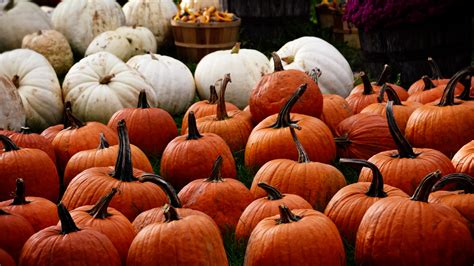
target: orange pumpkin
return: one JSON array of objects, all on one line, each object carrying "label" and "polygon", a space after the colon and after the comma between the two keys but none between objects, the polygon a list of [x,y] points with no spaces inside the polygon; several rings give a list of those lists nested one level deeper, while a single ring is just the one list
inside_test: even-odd
[{"label": "orange pumpkin", "polygon": [[298,135],[301,142],[307,149],[307,153],[314,161],[328,163],[335,158],[335,144],[332,140],[333,136],[329,128],[320,120],[314,117],[301,114],[290,113],[293,107],[307,89],[307,85],[303,84],[295,91],[293,95],[282,108],[278,114],[271,115],[259,123],[252,131],[249,137],[245,150],[245,166],[253,171],[255,171],[267,162],[276,159],[284,158],[286,159],[297,160],[298,153],[293,143],[289,127],[301,128]]},{"label": "orange pumpkin", "polygon": [[215,221],[222,233],[229,231],[234,231],[240,217],[245,209],[253,200],[253,196],[243,183],[235,179],[228,178],[224,179],[221,172],[223,158],[218,155],[211,173],[208,178],[195,180],[186,185],[179,193],[178,196],[182,203],[183,207],[201,211],[207,214]]},{"label": "orange pumpkin", "polygon": [[4,135],[0,135],[0,140],[3,144],[4,150],[0,155],[0,200],[6,200],[10,198],[9,193],[15,189],[16,183],[16,178],[21,177],[28,183],[30,195],[45,198],[51,201],[58,200],[60,180],[55,166],[52,160],[44,151],[37,149],[25,148],[21,149],[10,139]]},{"label": "orange pumpkin", "polygon": [[[137,235],[133,241],[128,254],[126,265],[130,266],[141,265],[164,265],[168,266],[189,265],[228,265],[227,258],[223,242],[217,227],[210,218],[203,215],[191,215],[181,218],[172,206],[166,205],[164,213],[165,219],[160,223],[154,223],[144,228]],[[147,250],[146,255],[143,250]]]},{"label": "orange pumpkin", "polygon": [[141,176],[146,175],[143,171],[133,168],[131,157],[131,150],[125,121],[121,120],[118,124],[118,128],[120,143],[116,162],[114,167],[96,167],[90,168],[82,172],[71,181],[65,192],[62,200],[69,208],[74,209],[81,206],[94,204],[106,193],[115,187],[120,188],[121,193],[114,197],[110,204],[110,206],[118,210],[131,221],[139,214],[144,211],[152,208],[160,206],[166,202],[166,196],[157,185],[149,183],[143,183],[139,180]]},{"label": "orange pumpkin", "polygon": [[32,226],[27,219],[19,215],[11,214],[7,212],[0,208],[0,249],[5,250],[17,263],[19,258],[21,250],[25,243],[35,232]]},{"label": "orange pumpkin", "polygon": [[130,142],[140,148],[143,152],[149,156],[160,157],[167,144],[178,135],[178,130],[173,118],[169,113],[162,109],[158,108],[150,108],[147,100],[145,91],[141,91],[139,95],[138,104],[137,108],[125,108],[118,111],[110,118],[108,125],[112,130],[116,131],[117,122],[123,119],[127,123],[129,132]]},{"label": "orange pumpkin", "polygon": [[364,166],[364,169],[369,169],[374,177],[371,182],[360,182],[348,185],[340,189],[331,199],[324,212],[336,225],[342,237],[352,245],[355,244],[357,230],[364,215],[368,208],[376,202],[383,198],[390,197],[408,197],[408,195],[398,188],[385,184],[383,176],[375,165],[368,161],[357,159],[345,159],[341,158],[339,162],[345,164],[354,164],[358,166]]},{"label": "orange pumpkin", "polygon": [[[186,130],[188,127],[188,117],[190,112],[192,111],[197,119],[211,115],[215,115],[217,110],[216,108],[218,101],[218,96],[214,85],[210,85],[210,95],[208,100],[204,100],[193,103],[187,110],[183,117],[182,122],[180,135],[184,135],[187,131]],[[239,110],[239,108],[233,104],[229,102],[225,102],[225,107],[227,111]],[[251,111],[248,111],[249,116]]]},{"label": "orange pumpkin", "polygon": [[[34,133],[27,127],[22,127],[19,132],[12,132],[9,134],[5,134],[14,142],[20,147],[25,148],[34,148],[42,150],[48,154],[48,155],[55,164],[56,158],[53,146],[45,137],[38,134]],[[0,143],[0,148],[1,150],[2,146]],[[2,151],[0,150],[0,154]]]},{"label": "orange pumpkin", "polygon": [[455,101],[454,96],[454,90],[457,82],[466,76],[474,74],[474,67],[470,66],[460,71],[454,75],[447,85],[442,98],[438,104],[428,104],[418,108],[413,112],[408,121],[405,132],[407,138],[414,146],[435,149],[443,152],[446,156],[451,157],[464,145],[470,141],[474,135],[474,105]]},{"label": "orange pumpkin", "polygon": [[455,155],[453,156],[452,161],[453,164],[456,172],[464,173],[469,175],[474,176],[474,140],[473,140],[468,143],[464,145],[461,149],[457,151]]},{"label": "orange pumpkin", "polygon": [[390,197],[379,200],[368,209],[362,219],[357,233],[355,249],[355,256],[357,265],[470,265],[474,260],[474,242],[469,231],[466,220],[454,208],[441,204],[428,204],[428,196],[434,184],[440,177],[440,172],[435,172],[424,178],[411,198],[401,197]]},{"label": "orange pumpkin", "polygon": [[[100,145],[95,149],[85,150],[77,153],[71,157],[66,166],[64,173],[64,185],[67,187],[72,179],[84,170],[94,167],[100,167],[113,166],[116,161],[117,155],[119,151],[119,145],[110,146],[105,136],[101,133],[99,137],[100,139]],[[146,155],[135,145],[130,145],[132,158],[132,162],[134,167],[145,172],[153,173],[153,169],[151,164]]]},{"label": "orange pumpkin", "polygon": [[[344,247],[336,227],[332,221],[320,212],[313,210],[305,209],[291,210],[285,205],[279,207],[280,214],[278,215],[266,218],[259,223],[252,232],[247,245],[244,262],[244,266],[265,265],[341,265],[346,265]],[[276,251],[286,255],[275,255]]]},{"label": "orange pumpkin", "polygon": [[349,105],[350,109],[356,114],[360,113],[363,109],[371,104],[378,102],[378,96],[377,91],[375,91],[369,80],[368,76],[363,72],[360,77],[361,77],[363,84],[363,90],[359,92],[358,87],[354,88],[349,96],[345,99]]},{"label": "orange pumpkin", "polygon": [[223,168],[222,173],[224,178],[236,178],[236,168],[234,158],[230,149],[223,139],[214,133],[206,133],[200,134],[197,128],[194,113],[190,112],[188,118],[188,134],[184,136],[178,136],[168,144],[161,159],[160,171],[163,178],[172,184],[176,189],[180,189],[193,180],[198,179],[206,178],[211,171],[216,157],[219,155],[223,157]]},{"label": "orange pumpkin", "polygon": [[[402,133],[398,127],[395,120],[393,110],[393,102],[390,101],[386,107],[386,115],[391,135],[397,146],[397,150],[391,150],[383,151],[371,157],[369,161],[377,166],[384,177],[385,183],[398,188],[409,194],[413,194],[420,181],[428,174],[436,170],[440,170],[443,175],[453,173],[455,170],[449,158],[442,153],[436,150],[425,148],[417,148],[413,149],[409,142],[405,139]],[[361,171],[359,178],[359,182],[366,182],[372,180],[372,171],[366,168]]]},{"label": "orange pumpkin", "polygon": [[275,188],[263,182],[259,182],[258,187],[262,188],[267,193],[267,197],[262,197],[255,200],[250,204],[247,207],[242,214],[238,222],[235,233],[236,239],[248,239],[252,231],[259,222],[265,218],[279,214],[279,206],[284,205],[290,209],[312,209],[311,204],[301,197],[295,194],[283,194]]},{"label": "orange pumpkin", "polygon": [[[420,80],[418,80],[412,84],[408,90],[408,94],[411,95],[419,93],[429,89],[428,87],[436,87],[442,85],[446,85],[449,81],[449,79],[447,79],[443,78],[440,70],[438,65],[436,63],[433,58],[429,57],[428,58],[428,63],[430,67],[432,74],[431,78],[427,76],[423,76]],[[457,86],[455,94],[457,95],[461,92],[462,88],[461,86]]]},{"label": "orange pumpkin", "polygon": [[41,135],[45,137],[50,143],[52,143],[55,137],[59,132],[65,128],[67,128],[71,125],[67,115],[66,114],[66,110],[73,108],[71,107],[71,103],[72,102],[68,101],[64,103],[63,120],[63,124],[54,125],[47,128],[41,132]]},{"label": "orange pumpkin", "polygon": [[312,162],[309,157],[298,138],[293,128],[289,129],[298,153],[298,160],[280,159],[271,160],[265,164],[259,169],[254,178],[250,189],[255,198],[259,198],[265,196],[265,191],[259,188],[258,183],[264,182],[276,188],[283,193],[289,193],[299,195],[309,202],[316,210],[324,210],[331,197],[341,188],[347,184],[342,173],[336,168],[331,165],[317,162]]},{"label": "orange pumpkin", "polygon": [[[432,190],[436,192],[431,193],[429,197],[429,202],[435,203],[439,203],[447,205],[453,207],[468,220],[470,232],[474,238],[474,179],[470,176],[465,174],[457,173],[447,175],[442,178],[434,185]],[[448,191],[440,190],[450,184],[454,184],[458,185],[462,189],[454,191]]]},{"label": "orange pumpkin", "polygon": [[[387,81],[390,75],[391,67],[385,63],[384,68],[379,77],[377,81],[375,82],[370,83],[373,89],[377,94],[385,83],[386,84],[394,89],[399,97],[402,101],[405,101],[408,97],[409,96],[406,90],[400,86],[397,85],[392,83],[388,83]],[[367,85],[363,83],[359,85],[358,85],[352,90],[350,94],[359,93],[361,93]],[[362,74],[364,74],[363,71]]]},{"label": "orange pumpkin", "polygon": [[120,256],[123,264],[125,264],[129,248],[136,234],[134,228],[129,220],[120,212],[113,208],[109,207],[110,202],[114,196],[119,190],[113,187],[112,190],[104,196],[94,205],[88,205],[79,207],[71,211],[70,214],[75,224],[81,228],[86,228],[86,227],[94,229],[102,233],[109,238],[113,245],[114,245]]},{"label": "orange pumpkin", "polygon": [[275,52],[272,54],[275,69],[273,73],[264,75],[251,91],[249,102],[250,109],[254,123],[258,123],[268,117],[279,112],[283,108],[284,104],[292,95],[295,89],[303,84],[307,84],[307,92],[295,106],[293,112],[320,118],[323,106],[323,98],[317,83],[307,74],[299,70],[292,69],[284,70],[280,59]]},{"label": "orange pumpkin", "polygon": [[333,134],[335,133],[335,129],[340,122],[354,114],[351,108],[345,99],[338,95],[334,94],[323,94],[323,111],[321,116],[321,120],[328,126]]},{"label": "orange pumpkin", "polygon": [[91,228],[78,228],[64,205],[61,202],[58,206],[58,213],[61,223],[60,225],[48,227],[38,232],[26,241],[21,253],[19,265],[31,266],[36,265],[65,266],[74,265],[121,265],[120,261],[120,257],[112,242],[103,234]]},{"label": "orange pumpkin", "polygon": [[15,198],[0,202],[0,208],[10,213],[22,216],[28,220],[32,226],[35,232],[47,227],[54,225],[58,222],[59,218],[58,218],[56,205],[52,202],[44,198],[38,197],[25,197],[25,187],[23,179],[16,179],[16,189],[13,194]]},{"label": "orange pumpkin", "polygon": [[0,248],[0,265],[5,266],[16,266],[16,264],[14,260],[11,256],[10,254],[9,254],[4,250]]}]

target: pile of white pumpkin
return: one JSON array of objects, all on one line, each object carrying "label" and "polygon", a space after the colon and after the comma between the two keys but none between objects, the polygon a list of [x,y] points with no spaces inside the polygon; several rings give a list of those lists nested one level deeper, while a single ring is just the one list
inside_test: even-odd
[{"label": "pile of white pumpkin", "polygon": [[[84,121],[99,121],[105,124],[118,109],[136,106],[139,92],[145,89],[151,106],[159,107],[174,115],[182,114],[195,99],[196,90],[201,99],[209,97],[209,86],[214,84],[227,73],[231,73],[232,83],[227,87],[226,100],[241,108],[247,106],[251,89],[262,76],[272,71],[272,61],[256,50],[235,48],[231,50],[214,52],[203,58],[197,66],[194,76],[185,64],[171,57],[156,54],[161,45],[171,41],[170,20],[178,9],[172,0],[130,0],[123,8],[113,0],[64,0],[53,10],[39,7],[31,2],[10,0],[0,8],[0,53],[0,97],[0,128],[16,130],[25,125],[37,131],[62,122],[64,102],[71,101],[74,114]],[[316,37],[303,37],[284,45],[277,53],[283,59],[285,68],[293,68],[308,72],[317,67],[323,73],[318,82],[322,93],[334,93],[346,97],[353,86],[353,74],[346,60],[332,45]],[[73,53],[78,58],[86,56],[74,64]],[[61,87],[58,77],[64,79]]]}]

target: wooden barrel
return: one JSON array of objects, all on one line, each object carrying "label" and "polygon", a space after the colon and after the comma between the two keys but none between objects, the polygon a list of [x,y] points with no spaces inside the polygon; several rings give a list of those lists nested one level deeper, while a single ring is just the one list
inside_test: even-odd
[{"label": "wooden barrel", "polygon": [[241,22],[240,18],[231,22],[213,22],[204,24],[198,23],[189,23],[172,20],[171,23],[174,40],[177,50],[178,57],[185,62],[193,62],[197,63],[204,56],[214,51],[220,50],[231,49],[239,39],[239,29]]},{"label": "wooden barrel", "polygon": [[456,72],[471,63],[472,44],[471,21],[470,17],[460,16],[447,19],[434,19],[424,23],[399,26],[367,31],[363,29],[359,30],[360,42],[366,70],[372,78],[377,78],[382,70],[384,64],[388,64],[392,66],[392,79],[399,73],[401,84],[404,88],[408,88],[413,82],[419,79],[423,75],[432,75],[427,62],[427,58],[431,57],[436,61],[445,77],[449,77]]}]

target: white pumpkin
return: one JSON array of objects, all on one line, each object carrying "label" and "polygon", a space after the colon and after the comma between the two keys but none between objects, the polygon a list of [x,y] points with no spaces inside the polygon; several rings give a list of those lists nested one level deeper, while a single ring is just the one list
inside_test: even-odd
[{"label": "white pumpkin", "polygon": [[46,13],[49,18],[51,19],[53,11],[54,11],[54,7],[46,6],[40,6],[41,10]]},{"label": "white pumpkin", "polygon": [[158,106],[173,115],[184,113],[189,105],[192,103],[195,96],[195,83],[191,72],[185,64],[171,57],[155,54],[150,54],[146,55],[141,55],[131,58],[126,64],[139,71],[152,86],[157,96]]},{"label": "white pumpkin", "polygon": [[18,49],[0,54],[0,75],[4,75],[14,83],[18,90],[26,115],[26,125],[36,131],[60,123],[63,115],[63,105],[60,85],[54,69],[44,56],[30,49]]},{"label": "white pumpkin", "polygon": [[205,8],[212,6],[216,7],[216,9],[220,10],[220,1],[218,0],[182,0],[180,4],[181,9],[184,10],[187,8],[188,9],[198,11]]},{"label": "white pumpkin", "polygon": [[98,35],[103,32],[115,29],[125,24],[125,18],[122,10],[119,4],[114,0],[64,0],[54,9],[52,16],[52,21],[54,28],[62,33],[68,40],[74,52],[83,55],[91,41]]},{"label": "white pumpkin", "polygon": [[93,41],[89,45],[85,53],[86,56],[99,52],[104,51],[111,53],[119,57],[122,61],[126,61],[136,55],[143,54],[147,52],[156,53],[157,48],[156,45],[156,41],[152,32],[144,27],[120,27],[113,31],[107,31],[102,33],[95,37]]},{"label": "white pumpkin", "polygon": [[43,55],[50,63],[52,65],[58,76],[64,75],[74,63],[72,51],[70,46],[68,42],[64,36],[60,32],[53,30],[43,30],[24,36],[22,44],[22,48],[27,48],[35,51]]},{"label": "white pumpkin", "polygon": [[19,94],[15,86],[10,79],[5,76],[0,76],[0,129],[13,130],[20,130],[21,127],[25,125],[26,116],[24,110]]},{"label": "white pumpkin", "polygon": [[[337,94],[343,97],[348,96],[353,86],[353,73],[348,62],[338,50],[328,42],[316,37],[302,37],[287,43],[276,52],[282,60],[285,69],[298,69],[309,73],[315,68],[319,68],[322,73],[318,80],[319,87],[322,93],[326,93]],[[273,60],[271,60],[271,65],[273,69]]]},{"label": "white pumpkin", "polygon": [[42,11],[38,5],[30,2],[24,2],[14,3],[14,0],[8,0],[5,5],[0,6],[0,52],[16,49],[21,47],[22,40],[25,35],[44,29],[52,29],[50,18]]},{"label": "white pumpkin", "polygon": [[84,58],[74,65],[67,74],[64,79],[63,86],[63,94],[66,101],[70,101],[73,107],[73,113],[84,121],[98,121],[106,124],[112,115],[117,111],[124,108],[136,107],[138,102],[138,96],[141,90],[146,91],[148,101],[151,106],[157,106],[155,94],[152,87],[146,82],[140,73],[130,67],[113,54],[106,52],[99,52]]},{"label": "white pumpkin", "polygon": [[139,26],[146,27],[152,31],[156,39],[158,47],[162,46],[167,41],[171,40],[171,19],[178,11],[177,7],[172,0],[131,0],[122,7],[126,17],[127,26]]},{"label": "white pumpkin", "polygon": [[[195,81],[200,99],[207,99],[209,96],[209,86],[215,84],[217,80],[222,79],[226,73],[231,73],[232,81],[228,85],[226,91],[226,101],[233,103],[241,109],[248,105],[251,90],[260,79],[264,75],[271,72],[271,70],[268,59],[263,54],[256,50],[250,49],[240,49],[239,44],[231,50],[225,50],[212,52],[201,59],[196,68],[195,75]],[[219,91],[219,85],[215,88]]]}]

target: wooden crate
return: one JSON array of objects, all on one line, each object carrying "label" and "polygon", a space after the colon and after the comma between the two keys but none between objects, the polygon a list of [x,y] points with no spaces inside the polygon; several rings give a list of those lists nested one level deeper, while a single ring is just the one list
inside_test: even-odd
[{"label": "wooden crate", "polygon": [[198,23],[188,23],[172,20],[171,23],[174,40],[177,50],[178,56],[182,61],[189,62],[197,62],[206,55],[214,51],[229,49],[233,47],[239,38],[239,30],[241,22],[240,18],[231,22],[213,22],[204,24]]}]

